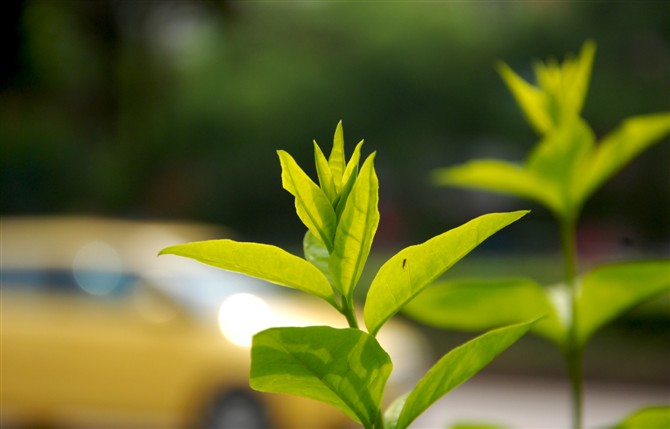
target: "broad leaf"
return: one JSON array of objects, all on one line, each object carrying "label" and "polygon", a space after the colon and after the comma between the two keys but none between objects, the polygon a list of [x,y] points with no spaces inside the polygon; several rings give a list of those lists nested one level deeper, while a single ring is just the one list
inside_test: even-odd
[{"label": "broad leaf", "polygon": [[159,255],[170,254],[187,257],[212,266],[262,279],[280,285],[295,288],[322,298],[338,309],[333,291],[327,279],[316,267],[305,260],[274,246],[263,244],[238,242],[227,239],[187,243],[162,249]]},{"label": "broad leaf", "polygon": [[365,323],[370,333],[375,335],[384,323],[437,278],[491,235],[525,215],[528,211],[518,211],[509,213],[494,213],[481,216],[418,245],[411,246],[402,250],[390,259],[380,268],[369,289],[364,310]]},{"label": "broad leaf", "polygon": [[389,356],[371,335],[356,329],[339,329],[323,326],[300,328],[275,328],[263,331],[253,336],[250,383],[252,388],[264,392],[292,394],[312,398],[335,406],[369,429],[378,417],[385,385],[392,370],[392,364]]},{"label": "broad leaf", "polygon": [[342,121],[339,121],[336,127],[333,142],[333,147],[329,159],[329,164],[335,185],[338,192],[340,191],[342,184],[342,180],[345,168],[344,141]]},{"label": "broad leaf", "polygon": [[613,175],[639,154],[653,144],[659,142],[670,133],[670,113],[663,113],[639,116],[627,119],[621,126],[604,137],[589,159],[585,160],[582,167],[583,174],[574,183],[573,198],[580,203],[586,200],[590,195]]},{"label": "broad leaf", "polygon": [[583,279],[577,305],[578,317],[578,334],[579,340],[583,345],[595,331],[625,311],[663,292],[670,292],[670,261],[666,260],[622,263],[599,268],[586,275]]},{"label": "broad leaf", "polygon": [[314,143],[315,163],[320,186],[332,204],[336,201],[338,195],[336,189],[328,161],[315,140]]},{"label": "broad leaf", "polygon": [[454,349],[441,358],[426,374],[417,384],[406,399],[395,428],[404,429],[437,400],[476,374],[496,357],[515,342],[530,329],[534,321],[530,321],[493,330],[470,341]]},{"label": "broad leaf", "polygon": [[547,181],[521,166],[503,161],[488,159],[470,161],[459,166],[439,169],[433,173],[434,182],[439,185],[453,185],[462,187],[473,188],[511,195],[532,200],[552,209],[555,213],[562,213],[564,205],[559,187],[554,183]]},{"label": "broad leaf", "polygon": [[379,221],[378,200],[378,180],[374,168],[374,153],[365,162],[347,199],[346,204],[337,226],[333,251],[330,258],[330,272],[332,273],[335,287],[346,297],[350,297],[359,279],[368,256]]},{"label": "broad leaf", "polygon": [[305,225],[313,234],[321,239],[330,251],[332,248],[336,222],[336,217],[332,206],[328,198],[325,194],[304,172],[287,152],[283,151],[278,151],[279,156],[282,168],[282,179],[283,187],[290,193],[295,196],[295,205],[297,213],[300,218]]},{"label": "broad leaf", "polygon": [[666,429],[670,428],[670,406],[651,406],[639,410],[631,414],[611,429]]},{"label": "broad leaf", "polygon": [[402,311],[405,315],[424,324],[440,328],[473,331],[482,331],[528,320],[542,316],[545,316],[533,326],[533,330],[543,335],[560,341],[563,330],[555,310],[542,287],[533,280],[520,278],[510,278],[508,279],[462,279],[436,283],[426,289],[404,307]]}]

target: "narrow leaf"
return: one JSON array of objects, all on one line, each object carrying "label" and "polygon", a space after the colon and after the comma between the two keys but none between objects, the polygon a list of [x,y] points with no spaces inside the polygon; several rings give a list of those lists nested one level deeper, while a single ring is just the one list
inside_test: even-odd
[{"label": "narrow leaf", "polygon": [[508,162],[489,159],[483,159],[468,162],[459,166],[439,169],[434,172],[434,182],[439,185],[447,185],[472,188],[515,196],[538,202],[556,213],[563,213],[564,207],[560,189],[556,184],[543,179],[525,168]]},{"label": "narrow leaf", "polygon": [[373,281],[368,292],[364,312],[365,323],[370,333],[376,334],[384,323],[437,278],[482,242],[496,232],[525,215],[527,210],[507,213],[494,213],[481,216],[418,245],[411,246],[404,249],[387,261],[380,269]]},{"label": "narrow leaf", "polygon": [[280,285],[298,289],[324,299],[338,309],[333,291],[327,279],[316,267],[305,260],[289,253],[277,247],[265,244],[238,242],[227,239],[196,242],[172,246],[162,250],[158,255],[171,254],[190,258],[200,262],[230,271],[241,273]]},{"label": "narrow leaf", "polygon": [[333,142],[333,147],[329,159],[329,164],[337,191],[339,192],[342,186],[342,179],[345,168],[344,139],[342,121],[339,121],[336,127]]},{"label": "narrow leaf", "polygon": [[595,331],[628,309],[664,292],[670,292],[670,260],[653,261],[620,263],[599,268],[586,275],[583,279],[577,305],[578,317],[578,337],[583,345]]},{"label": "narrow leaf", "polygon": [[290,193],[295,196],[295,205],[298,216],[309,230],[323,241],[330,251],[332,248],[336,222],[335,212],[328,198],[324,193],[304,172],[287,152],[283,151],[278,151],[279,156],[282,168],[282,179],[283,187]]},{"label": "narrow leaf", "polygon": [[593,62],[595,56],[596,46],[593,41],[589,40],[583,44],[579,57],[575,61],[571,61],[564,65],[563,72],[567,83],[564,97],[567,108],[572,109],[577,115],[581,112],[588,90],[591,74]]},{"label": "narrow leaf", "polygon": [[530,84],[517,75],[506,63],[499,63],[497,68],[499,73],[512,93],[531,126],[538,134],[542,134],[548,131],[553,125],[552,119],[548,113],[547,105],[548,101],[546,95],[536,87]]},{"label": "narrow leaf", "polygon": [[368,257],[374,236],[379,222],[378,199],[378,180],[374,168],[374,153],[366,160],[347,200],[336,230],[334,246],[329,265],[336,287],[344,296],[350,297],[359,279]]},{"label": "narrow leaf", "polygon": [[381,402],[385,386],[392,369],[392,364],[389,356],[371,335],[356,329],[339,329],[323,326],[300,328],[275,328],[263,331],[254,336],[252,346],[250,386],[254,389],[265,392],[290,394],[312,398],[335,406],[367,428],[372,427],[380,412]]},{"label": "narrow leaf", "polygon": [[336,203],[336,214],[338,219],[340,218],[345,206],[352,188],[358,176],[359,167],[360,153],[363,142],[362,140],[356,147],[348,164],[344,173],[342,181],[342,185],[339,191],[338,199]]},{"label": "narrow leaf", "polygon": [[416,385],[407,398],[395,428],[404,429],[431,405],[440,398],[476,374],[497,356],[509,347],[530,329],[534,321],[530,321],[493,330],[470,341],[454,349],[441,358]]},{"label": "narrow leaf", "polygon": [[337,193],[330,168],[327,159],[316,142],[314,140],[315,163],[320,186],[332,204],[337,200]]},{"label": "narrow leaf", "polygon": [[584,162],[582,168],[583,172],[579,180],[575,180],[574,199],[580,202],[585,201],[589,196],[612,176],[647,148],[660,141],[670,133],[670,112],[633,117],[624,121],[620,127],[613,131],[605,137],[589,159]]}]

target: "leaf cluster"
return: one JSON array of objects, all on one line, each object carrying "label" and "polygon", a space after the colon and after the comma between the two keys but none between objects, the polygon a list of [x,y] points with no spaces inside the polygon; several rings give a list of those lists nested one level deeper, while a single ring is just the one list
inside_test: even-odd
[{"label": "leaf cluster", "polygon": [[540,203],[554,213],[560,226],[566,267],[566,277],[563,283],[544,287],[528,278],[482,279],[463,279],[436,283],[403,309],[408,316],[437,327],[467,330],[481,330],[507,323],[513,323],[538,312],[548,315],[532,327],[533,332],[555,343],[574,367],[589,339],[597,330],[630,308],[670,289],[670,260],[627,262],[603,266],[583,275],[576,274],[575,227],[581,210],[586,201],[601,185],[643,151],[670,134],[670,112],[642,115],[629,118],[597,143],[594,132],[580,115],[587,92],[595,51],[595,44],[587,40],[577,58],[568,57],[561,65],[555,61],[534,63],[537,85],[526,82],[504,63],[499,64],[498,71],[513,95],[530,125],[539,134],[539,141],[521,164],[492,159],[473,160],[465,164],[436,170],[433,175],[436,184],[472,188],[515,196]]},{"label": "leaf cluster", "polygon": [[494,233],[524,216],[526,211],[486,214],[424,242],[404,249],[389,259],[378,271],[369,288],[363,309],[366,330],[359,329],[353,296],[369,254],[379,221],[378,202],[378,181],[374,166],[374,153],[368,156],[360,167],[362,140],[355,148],[349,160],[345,160],[343,131],[341,121],[335,131],[332,151],[327,159],[315,141],[314,152],[318,184],[312,180],[286,151],[278,151],[282,172],[282,186],[294,197],[296,212],[307,229],[303,242],[304,258],[293,255],[278,247],[266,244],[238,242],[226,239],[189,243],[165,248],[161,253],[188,257],[210,265],[256,277],[276,284],[301,290],[326,301],[347,319],[350,328],[340,329],[324,326],[272,328],[258,333],[253,338],[250,384],[256,390],[305,396],[333,405],[367,428],[405,428],[436,400],[474,375],[530,329],[540,313],[511,325],[493,330],[449,352],[432,367],[410,392],[396,400],[383,415],[381,407],[386,384],[392,370],[392,360],[375,337],[387,321],[453,265]]}]

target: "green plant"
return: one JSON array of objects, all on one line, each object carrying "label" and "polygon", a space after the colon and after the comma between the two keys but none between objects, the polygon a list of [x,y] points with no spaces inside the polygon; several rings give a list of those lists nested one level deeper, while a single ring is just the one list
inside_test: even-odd
[{"label": "green plant", "polygon": [[378,181],[374,167],[374,153],[367,157],[359,171],[359,164],[362,142],[357,145],[349,161],[345,162],[342,123],[335,130],[333,149],[327,159],[315,141],[314,150],[319,185],[312,181],[287,152],[279,151],[283,187],[294,196],[297,214],[308,230],[303,241],[304,259],[271,245],[239,242],[225,239],[176,245],[162,250],[160,254],[173,254],[191,258],[210,265],[260,278],[276,284],[301,290],[324,300],[345,317],[351,328],[341,329],[325,326],[271,328],[254,335],[251,353],[250,386],[259,391],[300,395],[334,405],[366,428],[404,429],[436,400],[475,374],[530,329],[539,314],[519,323],[492,330],[450,351],[433,366],[409,393],[395,400],[383,415],[381,406],[387,380],[392,370],[392,361],[375,337],[385,323],[420,292],[489,236],[525,215],[526,211],[486,214],[418,245],[407,247],[388,260],[378,271],[368,290],[363,311],[367,332],[359,328],[354,305],[354,292],[366,262],[379,221],[378,202]]},{"label": "green plant", "polygon": [[475,160],[463,165],[435,170],[434,177],[436,184],[475,188],[530,199],[548,208],[554,215],[559,226],[564,264],[564,283],[545,288],[528,279],[473,279],[445,282],[428,289],[405,308],[406,314],[437,327],[478,330],[516,321],[530,314],[544,313],[548,315],[531,329],[556,344],[565,356],[572,387],[573,428],[582,428],[582,354],[589,338],[596,330],[628,309],[667,290],[670,283],[670,266],[667,260],[622,263],[601,267],[582,275],[578,275],[578,261],[575,240],[576,225],[584,203],[601,185],[642,151],[660,140],[670,132],[670,113],[651,114],[630,118],[596,144],[594,133],[580,115],[587,91],[595,50],[593,42],[586,42],[578,58],[569,58],[562,64],[552,61],[545,64],[535,63],[535,71],[538,87],[527,83],[503,63],[497,68],[533,129],[539,134],[540,140],[522,165],[493,159]]}]

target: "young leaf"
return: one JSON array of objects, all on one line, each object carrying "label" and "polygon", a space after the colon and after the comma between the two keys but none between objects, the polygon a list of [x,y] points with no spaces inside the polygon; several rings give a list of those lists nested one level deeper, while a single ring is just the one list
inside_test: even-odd
[{"label": "young leaf", "polygon": [[359,279],[368,256],[379,221],[378,200],[378,180],[374,168],[374,153],[368,157],[363,165],[357,179],[347,200],[336,230],[334,247],[330,260],[330,271],[333,276],[335,286],[345,297],[350,297]]},{"label": "young leaf", "polygon": [[499,73],[509,88],[530,124],[538,134],[542,134],[548,131],[553,125],[553,121],[548,112],[547,106],[548,102],[546,94],[520,77],[506,64],[501,62],[497,68]]},{"label": "young leaf", "polygon": [[340,217],[348,199],[349,194],[355,183],[358,175],[359,168],[360,153],[363,142],[362,140],[356,147],[343,175],[342,183],[336,203],[336,213],[338,220]]},{"label": "young leaf", "polygon": [[227,239],[187,243],[162,249],[159,255],[170,254],[187,257],[212,266],[262,279],[280,285],[295,288],[324,299],[338,309],[333,291],[327,279],[316,267],[305,260],[274,246],[263,244],[238,242]]},{"label": "young leaf", "polygon": [[578,318],[578,334],[579,340],[583,345],[595,331],[628,309],[663,292],[670,292],[670,260],[665,260],[654,261],[634,262],[616,264],[599,268],[589,273],[583,278],[577,304]]},{"label": "young leaf", "polygon": [[535,321],[531,321],[492,330],[452,350],[440,359],[424,376],[406,398],[395,427],[397,429],[404,429],[431,405],[440,398],[473,376],[527,332]]},{"label": "young leaf", "polygon": [[481,216],[418,245],[411,246],[402,250],[390,259],[380,268],[369,289],[364,310],[365,323],[370,333],[375,335],[384,323],[427,286],[482,242],[494,233],[525,215],[528,211],[517,211],[509,213],[494,213]]},{"label": "young leaf", "polygon": [[335,406],[360,423],[366,428],[370,428],[379,416],[382,397],[385,386],[392,369],[392,364],[389,356],[371,335],[356,329],[339,329],[324,326],[300,328],[275,328],[263,331],[253,336],[250,383],[252,388],[263,392],[292,394],[312,398]]},{"label": "young leaf", "polygon": [[329,164],[337,191],[339,193],[342,186],[342,180],[345,167],[344,141],[342,121],[339,121],[336,128],[333,141],[333,147],[329,159]]},{"label": "young leaf", "polygon": [[282,168],[282,179],[283,187],[290,193],[295,196],[295,206],[298,215],[308,229],[316,236],[320,238],[329,250],[332,250],[336,221],[335,213],[329,199],[324,193],[304,172],[287,152],[279,150],[278,153]]},{"label": "young leaf", "polygon": [[321,271],[328,280],[331,285],[333,284],[329,268],[330,255],[323,242],[311,233],[311,231],[307,231],[303,239],[303,251],[306,260],[311,263]]},{"label": "young leaf", "polygon": [[628,119],[618,128],[610,133],[602,140],[589,159],[583,161],[581,176],[574,181],[573,198],[581,204],[599,187],[614,174],[639,154],[653,144],[658,142],[670,133],[670,112],[638,116]]},{"label": "young leaf", "polygon": [[452,185],[480,189],[492,192],[502,193],[532,200],[544,205],[557,213],[562,213],[564,204],[561,195],[561,190],[556,184],[546,180],[525,168],[508,162],[488,159],[471,161],[459,166],[438,169],[433,174],[434,182],[439,185]]},{"label": "young leaf", "polygon": [[314,140],[315,163],[321,188],[332,204],[336,201],[338,195],[335,186],[329,164],[325,156],[316,142]]},{"label": "young leaf", "polygon": [[611,429],[665,429],[670,428],[670,406],[651,406],[635,411]]}]

